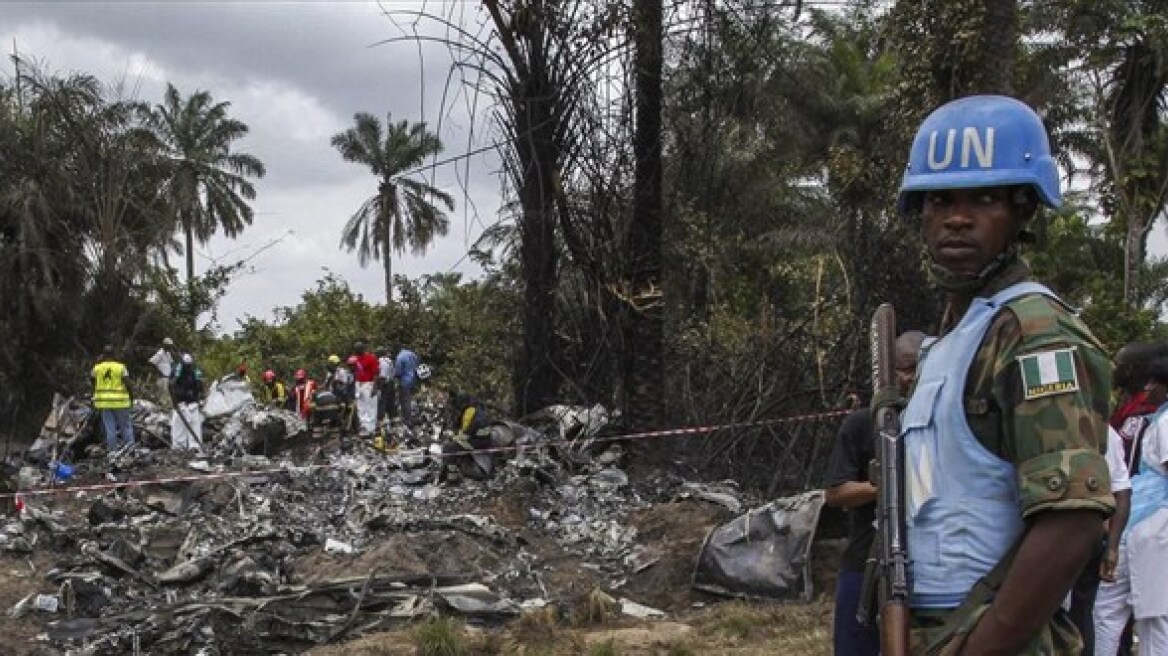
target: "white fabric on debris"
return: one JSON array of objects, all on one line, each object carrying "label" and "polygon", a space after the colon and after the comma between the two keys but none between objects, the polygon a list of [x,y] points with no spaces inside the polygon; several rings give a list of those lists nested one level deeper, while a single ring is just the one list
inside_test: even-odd
[{"label": "white fabric on debris", "polygon": [[213,383],[204,402],[204,413],[206,417],[213,418],[232,414],[249,403],[254,403],[254,397],[251,392],[249,382],[228,376]]},{"label": "white fabric on debris", "polygon": [[[172,412],[171,427],[171,445],[173,449],[190,450],[202,450],[202,431],[203,415],[197,403],[182,403]],[[186,422],[182,421],[185,416]]]},{"label": "white fabric on debris", "polygon": [[159,348],[149,360],[149,361],[157,370],[160,376],[167,378],[171,376],[173,363],[173,359],[169,352],[163,348]]},{"label": "white fabric on debris", "polygon": [[367,382],[357,382],[356,387],[356,403],[360,432],[365,433],[371,433],[375,432],[378,400],[378,396],[375,392],[375,385],[373,381]]}]

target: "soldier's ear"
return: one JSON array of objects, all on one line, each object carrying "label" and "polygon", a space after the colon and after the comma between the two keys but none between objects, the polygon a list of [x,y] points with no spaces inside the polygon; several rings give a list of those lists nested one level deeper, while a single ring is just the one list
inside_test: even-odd
[{"label": "soldier's ear", "polygon": [[1018,186],[1011,189],[1009,197],[1009,201],[1012,209],[1020,223],[1024,225],[1034,218],[1037,212],[1039,204],[1037,195],[1033,188],[1029,186]]}]

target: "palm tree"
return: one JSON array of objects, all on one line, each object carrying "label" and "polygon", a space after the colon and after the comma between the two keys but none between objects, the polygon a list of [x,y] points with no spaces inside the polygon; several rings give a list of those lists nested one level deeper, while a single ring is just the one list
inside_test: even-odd
[{"label": "palm tree", "polygon": [[226,236],[233,238],[252,222],[253,211],[248,202],[256,198],[255,188],[247,178],[264,176],[265,168],[262,162],[251,154],[231,151],[233,142],[245,136],[249,130],[248,125],[227,115],[230,102],[214,103],[209,91],[197,91],[184,100],[173,85],[168,84],[164,103],[156,106],[145,121],[160,143],[168,198],[178,227],[184,234],[188,285],[194,280],[193,246],[195,241],[204,244],[221,228]]},{"label": "palm tree", "polygon": [[344,226],[340,244],[351,252],[355,249],[362,267],[371,259],[383,261],[387,304],[392,301],[392,274],[391,251],[404,252],[407,246],[416,254],[424,253],[436,237],[447,235],[450,220],[434,200],[451,212],[455,203],[450,195],[427,183],[407,176],[426,159],[442,151],[443,147],[439,138],[426,130],[425,122],[412,124],[405,120],[393,123],[387,113],[384,130],[379,119],[371,114],[360,112],[354,115],[355,126],[333,136],[331,142],[345,160],[368,166],[379,180],[377,193],[365,201]]}]

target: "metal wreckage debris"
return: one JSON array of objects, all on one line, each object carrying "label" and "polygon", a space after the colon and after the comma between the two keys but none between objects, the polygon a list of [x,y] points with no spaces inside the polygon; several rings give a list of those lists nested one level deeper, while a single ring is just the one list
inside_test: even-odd
[{"label": "metal wreckage debris", "polygon": [[[410,434],[395,426],[398,442],[419,445],[385,452],[354,438],[342,443],[311,434],[297,415],[227,398],[205,423],[203,454],[169,449],[169,413],[139,401],[133,412],[139,447],[103,457],[85,402],[59,397],[17,478],[19,490],[42,490],[62,483],[70,488],[22,495],[19,516],[0,521],[0,552],[24,559],[37,552],[51,554],[53,566],[29,581],[29,593],[9,610],[9,616],[43,625],[42,642],[86,654],[292,653],[440,613],[459,615],[477,624],[500,624],[557,596],[544,580],[549,558],[526,536],[535,530],[614,593],[661,560],[661,551],[642,543],[629,515],[657,503],[697,498],[739,513],[747,497],[731,483],[704,486],[666,475],[635,484],[622,469],[624,446],[603,439],[611,429],[607,410],[556,405],[517,422],[500,422],[493,430],[495,446],[515,446],[514,453],[488,454],[489,468],[472,458],[450,458],[439,445],[449,438],[439,407],[420,402],[421,425]],[[769,542],[793,560],[786,573],[804,566],[820,504],[776,502],[709,532],[693,580],[722,594],[797,598],[809,594],[810,578],[788,577],[772,582],[746,563],[758,549],[734,549],[732,543]],[[504,526],[482,510],[510,494],[527,513]],[[636,618],[663,618],[664,612],[621,596],[618,611]],[[72,478],[66,484],[49,464],[68,460]],[[746,572],[743,588],[736,591],[732,573]]]}]

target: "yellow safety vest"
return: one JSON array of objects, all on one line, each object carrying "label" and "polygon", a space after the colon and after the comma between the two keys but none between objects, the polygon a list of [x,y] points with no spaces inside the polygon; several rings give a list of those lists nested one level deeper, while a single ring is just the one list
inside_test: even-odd
[{"label": "yellow safety vest", "polygon": [[274,381],[273,385],[264,384],[261,389],[261,398],[264,403],[270,403],[274,402],[282,406],[287,400],[285,385],[279,381]]},{"label": "yellow safety vest", "polygon": [[126,369],[123,364],[115,361],[104,361],[98,363],[93,369],[92,374],[94,381],[93,408],[98,409],[126,409],[131,407],[131,400],[129,390],[125,383]]}]

